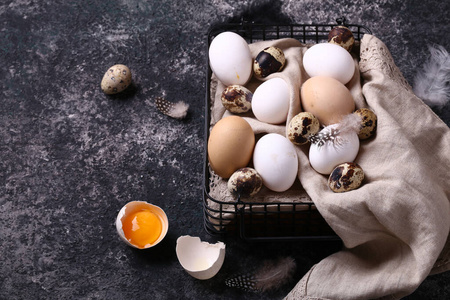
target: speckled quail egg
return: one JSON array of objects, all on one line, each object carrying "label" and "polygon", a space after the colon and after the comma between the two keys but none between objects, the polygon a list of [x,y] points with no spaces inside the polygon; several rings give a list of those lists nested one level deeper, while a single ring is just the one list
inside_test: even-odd
[{"label": "speckled quail egg", "polygon": [[286,60],[284,53],[281,49],[277,47],[272,46],[266,48],[259,53],[256,57],[253,64],[253,69],[255,76],[261,78],[266,77],[271,74],[277,72],[281,71],[285,65]]},{"label": "speckled quail egg", "polygon": [[312,113],[308,112],[301,112],[292,118],[288,126],[288,139],[296,145],[301,145],[305,144],[309,141],[309,137],[316,134],[320,130],[320,125],[319,121]]},{"label": "speckled quail egg", "polygon": [[245,113],[251,109],[251,104],[253,93],[245,87],[240,85],[231,85],[224,89],[221,96],[221,100],[224,107],[228,110],[233,113]]},{"label": "speckled quail egg", "polygon": [[231,176],[228,181],[227,185],[229,190],[233,195],[250,196],[250,197],[256,195],[260,190],[263,184],[263,181],[261,177],[254,168],[246,167],[236,170]]},{"label": "speckled quail egg", "polygon": [[122,64],[118,64],[109,68],[104,75],[101,83],[101,87],[102,91],[106,94],[114,94],[119,93],[125,90],[130,84],[132,80],[132,75],[130,69],[126,66]]},{"label": "speckled quail egg", "polygon": [[362,121],[362,126],[357,136],[361,139],[367,139],[374,135],[376,131],[377,125],[377,117],[375,113],[371,110],[366,108],[357,109],[354,113],[360,116]]},{"label": "speckled quail egg", "polygon": [[347,27],[343,26],[339,26],[335,27],[329,32],[328,37],[328,42],[334,44],[338,45],[350,52],[354,44],[355,40],[352,32]]},{"label": "speckled quail egg", "polygon": [[358,164],[354,163],[344,163],[337,166],[331,173],[328,180],[328,184],[330,188],[333,192],[339,193],[353,190],[359,188],[364,178],[364,173],[362,169]]}]

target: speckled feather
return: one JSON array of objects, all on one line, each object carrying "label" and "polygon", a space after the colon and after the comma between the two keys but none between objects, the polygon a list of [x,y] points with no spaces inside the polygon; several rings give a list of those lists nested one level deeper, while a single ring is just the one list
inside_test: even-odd
[{"label": "speckled feather", "polygon": [[271,260],[263,262],[261,266],[256,271],[252,273],[240,274],[232,277],[226,280],[225,284],[230,287],[238,288],[246,291],[257,292],[265,292],[278,289],[292,279],[296,269],[296,263],[294,259],[290,257],[286,257],[284,258],[280,258],[276,260]]},{"label": "speckled feather", "polygon": [[155,100],[156,107],[164,114],[170,117],[178,119],[182,119],[186,117],[188,111],[189,105],[182,101],[176,102],[178,103],[173,103],[168,101],[164,98],[160,97],[156,97]]}]

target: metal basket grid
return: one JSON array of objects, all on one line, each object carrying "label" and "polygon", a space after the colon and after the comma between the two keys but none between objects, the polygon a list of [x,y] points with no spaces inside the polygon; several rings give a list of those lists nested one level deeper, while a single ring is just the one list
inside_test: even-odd
[{"label": "metal basket grid", "polygon": [[[209,191],[210,174],[207,151],[207,142],[209,137],[210,111],[210,93],[212,72],[207,57],[206,62],[207,70],[206,87],[205,124],[204,175],[203,204],[204,225],[206,232],[213,236],[238,235],[244,240],[259,241],[302,240],[339,240],[339,238],[320,214],[313,203],[282,202],[276,203],[247,203],[238,197],[230,202],[219,201],[210,196]],[[327,40],[329,31],[338,25],[344,25],[352,31],[356,41],[360,41],[363,35],[372,33],[366,26],[346,23],[345,18],[338,18],[335,24],[294,24],[276,25],[258,24],[251,22],[230,23],[217,25],[210,29],[207,36],[207,49],[215,36],[224,31],[231,31],[240,35],[249,43],[266,40],[273,40],[283,38],[294,38],[305,44],[314,44]],[[209,203],[215,203],[214,207]]]}]

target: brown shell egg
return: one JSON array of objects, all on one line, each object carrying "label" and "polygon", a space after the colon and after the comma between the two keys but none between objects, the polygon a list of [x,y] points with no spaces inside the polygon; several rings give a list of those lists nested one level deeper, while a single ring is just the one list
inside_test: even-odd
[{"label": "brown shell egg", "polygon": [[233,113],[245,113],[251,109],[251,104],[253,93],[249,90],[243,86],[239,85],[230,85],[222,92],[221,99],[223,106],[229,111]]},{"label": "brown shell egg", "polygon": [[211,168],[218,176],[228,179],[235,171],[248,165],[252,157],[253,151],[255,144],[255,136],[252,128],[248,122],[243,118],[239,116],[233,115],[224,118],[218,121],[213,127],[210,133],[207,146],[208,158]]},{"label": "brown shell egg", "polygon": [[319,121],[312,113],[308,112],[301,112],[292,118],[288,126],[288,138],[293,144],[297,145],[301,145],[305,144],[309,141],[309,137],[314,135],[320,130],[320,125]]},{"label": "brown shell egg", "polygon": [[337,166],[331,173],[328,180],[328,184],[330,188],[333,192],[339,193],[353,190],[359,188],[364,178],[364,173],[362,169],[358,164],[354,163],[344,163]]},{"label": "brown shell egg", "polygon": [[375,113],[371,110],[366,108],[357,109],[354,113],[360,116],[362,121],[362,126],[357,136],[361,139],[367,139],[374,135],[376,131],[377,125],[377,117]]},{"label": "brown shell egg", "polygon": [[104,75],[101,83],[101,87],[102,91],[106,94],[115,94],[121,92],[127,88],[130,84],[132,80],[132,75],[130,69],[126,66],[121,64],[117,64],[109,68]]},{"label": "brown shell egg", "polygon": [[253,64],[253,69],[255,76],[261,78],[266,77],[271,74],[277,72],[281,71],[284,66],[286,61],[284,53],[281,49],[277,47],[272,46],[266,48],[260,52],[256,57]]},{"label": "brown shell egg", "polygon": [[335,27],[329,32],[328,37],[328,42],[334,44],[338,45],[350,52],[354,44],[355,40],[352,32],[347,27],[343,26],[339,26]]},{"label": "brown shell egg", "polygon": [[263,183],[262,178],[255,169],[249,167],[245,167],[237,170],[231,176],[228,181],[227,186],[229,191],[234,195],[246,196],[250,196],[250,197],[255,195],[259,192],[262,187]]}]

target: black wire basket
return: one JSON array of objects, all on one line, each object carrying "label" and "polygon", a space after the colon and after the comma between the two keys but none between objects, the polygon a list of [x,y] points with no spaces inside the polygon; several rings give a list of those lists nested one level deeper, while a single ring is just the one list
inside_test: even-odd
[{"label": "black wire basket", "polygon": [[[206,62],[207,67],[206,88],[205,123],[204,176],[203,208],[204,226],[207,233],[214,236],[239,235],[243,240],[260,241],[299,240],[339,240],[339,238],[320,214],[312,202],[305,203],[301,202],[246,202],[239,197],[225,201],[214,199],[210,194],[210,179],[211,175],[208,161],[207,144],[210,132],[211,110],[211,80],[212,72],[207,57]],[[258,24],[251,22],[230,23],[217,25],[210,29],[207,36],[207,44],[208,48],[214,37],[225,31],[232,31],[243,37],[248,43],[285,38],[294,38],[305,44],[313,44],[326,41],[331,30],[338,25],[343,25],[351,30],[356,41],[360,41],[363,35],[372,33],[367,27],[361,25],[347,24],[345,18],[338,18],[335,24],[296,24],[276,25]]]}]

